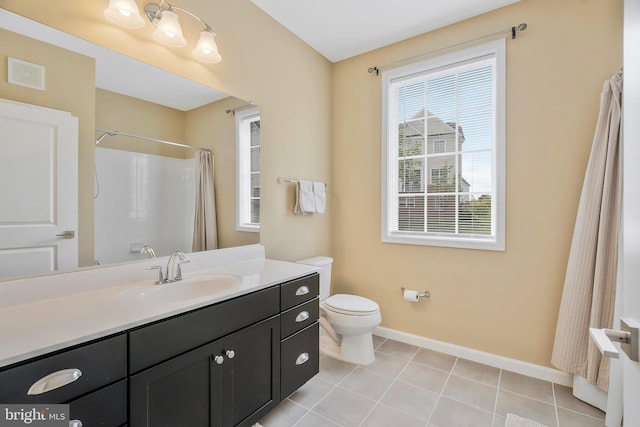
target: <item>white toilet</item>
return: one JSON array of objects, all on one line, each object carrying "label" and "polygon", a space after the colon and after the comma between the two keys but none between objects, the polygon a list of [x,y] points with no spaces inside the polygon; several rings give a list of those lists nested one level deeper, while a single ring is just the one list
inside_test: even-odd
[{"label": "white toilet", "polygon": [[298,263],[314,266],[319,269],[320,321],[320,351],[325,355],[348,362],[367,366],[375,360],[372,338],[372,330],[381,323],[381,316],[378,304],[373,301],[363,297],[345,294],[337,294],[329,297],[330,291],[332,258],[319,256],[298,261]]}]

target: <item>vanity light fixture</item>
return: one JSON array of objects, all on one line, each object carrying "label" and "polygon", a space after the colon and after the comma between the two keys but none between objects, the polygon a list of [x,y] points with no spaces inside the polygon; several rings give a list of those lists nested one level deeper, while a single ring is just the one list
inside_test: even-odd
[{"label": "vanity light fixture", "polygon": [[110,0],[108,8],[104,10],[104,16],[117,25],[127,28],[135,29],[142,28],[145,24],[145,23],[139,12],[138,7],[134,0]]},{"label": "vanity light fixture", "polygon": [[[187,42],[183,35],[177,11],[188,14],[204,25],[204,29],[200,32],[200,36],[192,55],[196,60],[206,63],[218,63],[222,59],[215,41],[215,32],[206,22],[191,12],[173,5],[164,0],[157,4],[148,4],[143,8],[148,19],[157,27],[153,34],[154,39],[165,46],[174,47],[185,47]],[[110,0],[109,6],[104,13],[107,18],[118,25],[128,28],[140,28],[144,25],[144,21],[140,16],[135,0]],[[132,25],[135,21],[137,26]]]}]

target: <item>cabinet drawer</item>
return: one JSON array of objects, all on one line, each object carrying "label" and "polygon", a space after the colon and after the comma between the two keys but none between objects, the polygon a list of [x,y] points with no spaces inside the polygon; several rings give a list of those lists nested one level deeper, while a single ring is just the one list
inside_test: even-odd
[{"label": "cabinet drawer", "polygon": [[283,284],[281,286],[281,310],[286,310],[304,302],[308,301],[318,296],[319,288],[319,277],[317,273],[315,274]]},{"label": "cabinet drawer", "polygon": [[281,400],[285,399],[315,375],[319,372],[319,325],[317,322],[312,325],[281,342]]},{"label": "cabinet drawer", "polygon": [[278,285],[259,291],[255,292],[155,323],[130,332],[130,370],[134,373],[238,330],[279,313],[279,302],[280,294]]},{"label": "cabinet drawer", "polygon": [[[125,377],[127,373],[127,346],[126,335],[123,334],[42,358],[0,372],[0,403],[63,403],[106,385],[117,381]],[[27,395],[28,391],[35,383],[52,374],[58,375],[40,383],[49,385],[39,390],[40,394]],[[50,391],[44,391],[49,387]]]},{"label": "cabinet drawer", "polygon": [[70,419],[79,421],[85,426],[117,427],[127,423],[127,402],[128,398],[127,381],[124,380],[70,402]]},{"label": "cabinet drawer", "polygon": [[294,333],[318,321],[319,313],[319,298],[316,298],[308,302],[290,309],[281,314],[281,336],[285,338]]}]

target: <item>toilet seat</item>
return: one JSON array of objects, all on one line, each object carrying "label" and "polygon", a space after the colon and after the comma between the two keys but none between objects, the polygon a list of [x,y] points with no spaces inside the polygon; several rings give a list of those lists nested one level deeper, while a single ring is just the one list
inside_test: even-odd
[{"label": "toilet seat", "polygon": [[323,301],[326,309],[336,313],[355,316],[367,316],[379,312],[379,305],[373,301],[366,298],[354,295],[342,294],[336,294]]}]

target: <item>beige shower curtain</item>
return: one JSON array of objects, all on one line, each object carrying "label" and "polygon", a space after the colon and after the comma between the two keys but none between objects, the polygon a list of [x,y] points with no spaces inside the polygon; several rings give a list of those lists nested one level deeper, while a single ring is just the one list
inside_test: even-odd
[{"label": "beige shower curtain", "polygon": [[197,151],[195,157],[195,174],[196,186],[194,231],[192,249],[194,251],[202,251],[206,250],[217,249],[218,245],[217,234],[217,225],[214,186],[214,174],[213,157],[210,151]]},{"label": "beige shower curtain", "polygon": [[589,337],[589,327],[600,328],[611,328],[613,324],[614,305],[615,301],[619,227],[621,204],[621,174],[619,158],[619,145],[622,93],[622,72],[604,84],[601,96],[601,108],[582,190],[565,279],[551,363],[559,369],[585,377],[590,384],[594,384],[604,391],[608,391],[609,377],[609,358],[603,358]]}]

